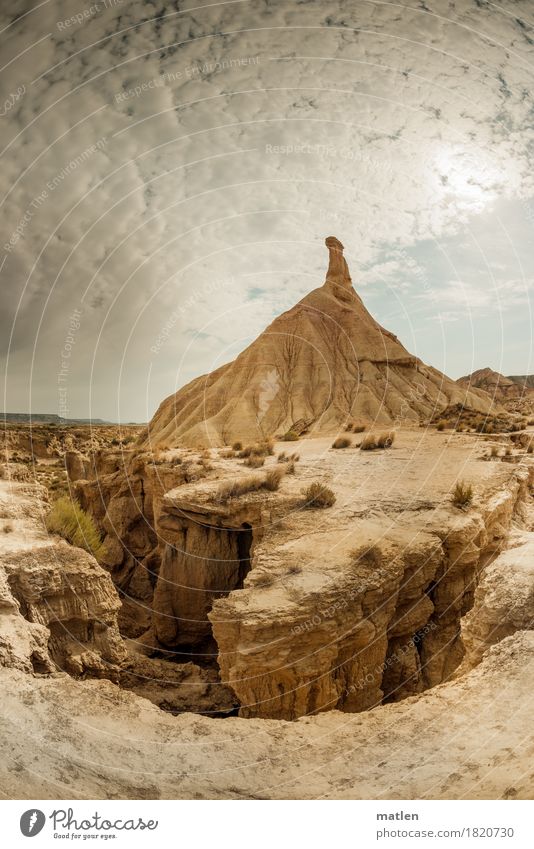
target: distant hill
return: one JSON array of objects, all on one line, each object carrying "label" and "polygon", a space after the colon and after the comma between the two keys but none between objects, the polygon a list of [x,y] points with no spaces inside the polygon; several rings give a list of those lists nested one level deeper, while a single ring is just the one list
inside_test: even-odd
[{"label": "distant hill", "polygon": [[471,374],[461,378],[457,381],[463,388],[472,390],[475,389],[482,390],[489,394],[495,401],[502,401],[512,399],[521,398],[525,391],[520,382],[522,379],[518,378],[517,381],[507,377],[489,368],[484,368],[476,371]]},{"label": "distant hill", "polygon": [[11,413],[0,413],[0,420],[9,423],[23,423],[27,424],[31,423],[40,424],[71,425],[110,425],[115,423],[100,419],[87,419],[63,418],[55,414]]},{"label": "distant hill", "polygon": [[519,385],[528,389],[534,390],[534,375],[526,375],[524,376],[509,376],[508,379]]}]

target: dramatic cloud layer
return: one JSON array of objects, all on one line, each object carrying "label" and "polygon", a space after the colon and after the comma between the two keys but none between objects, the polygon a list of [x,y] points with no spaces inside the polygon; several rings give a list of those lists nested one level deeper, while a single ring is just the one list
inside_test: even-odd
[{"label": "dramatic cloud layer", "polygon": [[529,0],[386,3],[382,2],[238,0],[214,4],[47,0],[33,3],[13,2],[2,13],[0,126],[2,130],[0,285],[2,355],[7,369],[5,408],[127,420],[147,420],[161,399],[193,377],[231,359],[279,313],[323,281],[326,259],[323,237],[335,233],[344,243],[354,282],[370,309],[415,353],[456,377],[485,364],[509,374],[531,372],[534,201],[533,126],[534,15]]}]

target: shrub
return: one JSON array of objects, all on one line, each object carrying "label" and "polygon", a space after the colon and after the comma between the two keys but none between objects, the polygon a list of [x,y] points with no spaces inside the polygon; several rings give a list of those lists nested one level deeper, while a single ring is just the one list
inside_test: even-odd
[{"label": "shrub", "polygon": [[292,460],[287,463],[286,468],[286,474],[295,474],[296,469],[295,464],[296,463]]},{"label": "shrub", "polygon": [[297,564],[293,564],[288,567],[287,572],[288,575],[299,574],[303,571],[301,566]]},{"label": "shrub", "polygon": [[374,450],[378,447],[376,439],[376,436],[372,434],[367,434],[363,439],[360,445],[360,450]]},{"label": "shrub", "polygon": [[279,466],[269,470],[265,477],[264,487],[270,491],[274,491],[278,490],[281,481],[286,471],[284,467]]},{"label": "shrub", "polygon": [[242,443],[239,441],[237,441],[232,444],[232,450],[236,452],[242,450]]},{"label": "shrub", "polygon": [[254,586],[262,588],[266,588],[273,585],[275,582],[275,577],[268,573],[264,573],[258,576],[254,582]]},{"label": "shrub", "polygon": [[3,527],[3,532],[6,534],[13,532],[13,526],[11,522],[7,522]]},{"label": "shrub", "polygon": [[506,457],[510,457],[512,454],[512,450],[511,446],[507,446],[505,450],[505,455]]},{"label": "shrub", "polygon": [[236,497],[251,492],[259,490],[263,485],[264,477],[260,475],[249,475],[251,476],[236,479],[222,483],[217,490],[216,500],[225,502],[231,498]]},{"label": "shrub", "polygon": [[379,436],[377,442],[378,447],[387,449],[392,446],[395,439],[395,432],[387,432],[389,433],[384,433]]},{"label": "shrub", "polygon": [[237,455],[241,458],[246,458],[251,456],[262,457],[269,456],[274,454],[274,445],[271,439],[266,441],[252,445],[245,446]]},{"label": "shrub", "polygon": [[366,430],[366,426],[364,425],[353,425],[352,431],[356,434],[362,433]]},{"label": "shrub", "polygon": [[283,462],[287,460],[287,457],[286,452],[283,451],[279,453],[277,458],[278,462]]},{"label": "shrub", "polygon": [[104,554],[105,548],[92,517],[85,512],[76,501],[67,496],[63,496],[56,501],[46,519],[46,527],[49,532],[58,534],[71,544],[84,549],[98,559]]},{"label": "shrub", "polygon": [[491,447],[490,456],[493,458],[497,457],[499,453],[499,450],[497,445],[492,445]]},{"label": "shrub", "polygon": [[346,437],[337,437],[331,447],[334,449],[344,449],[349,447],[353,444],[350,439]]},{"label": "shrub", "polygon": [[236,454],[235,450],[231,449],[226,449],[221,452],[221,458],[226,459],[235,458]]},{"label": "shrub", "polygon": [[281,437],[282,441],[298,441],[300,437],[295,431],[291,430],[287,432]]},{"label": "shrub", "polygon": [[355,549],[350,552],[350,557],[357,563],[364,563],[370,566],[379,566],[382,561],[382,557],[381,552],[378,546],[373,545],[366,549]]},{"label": "shrub", "polygon": [[436,429],[440,432],[445,430],[445,422],[441,421],[439,421],[436,426]]},{"label": "shrub", "polygon": [[326,508],[332,506],[336,500],[336,496],[332,490],[319,482],[313,482],[303,492],[305,502],[304,506],[308,508]]},{"label": "shrub", "polygon": [[274,491],[278,489],[285,470],[281,467],[276,467],[268,471],[266,475],[256,474],[221,483],[215,496],[217,501],[224,503],[231,498],[263,489]]},{"label": "shrub", "polygon": [[471,484],[464,481],[458,481],[455,486],[452,496],[452,502],[456,507],[463,508],[468,507],[473,502],[473,487]]},{"label": "shrub", "polygon": [[259,456],[251,455],[244,460],[244,465],[250,467],[255,468],[259,468],[263,466],[265,462],[265,458]]}]

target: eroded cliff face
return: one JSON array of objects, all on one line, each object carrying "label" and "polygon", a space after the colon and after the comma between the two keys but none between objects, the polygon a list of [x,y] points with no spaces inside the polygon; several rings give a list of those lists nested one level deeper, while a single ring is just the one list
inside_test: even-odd
[{"label": "eroded cliff face", "polygon": [[219,658],[223,679],[229,681],[241,704],[241,715],[292,719],[332,707],[350,711],[362,710],[386,701],[396,701],[448,680],[461,662],[465,651],[461,635],[461,620],[472,605],[479,574],[491,558],[503,548],[513,520],[521,521],[531,479],[527,469],[518,469],[503,488],[470,514],[438,510],[425,524],[387,531],[384,525],[365,523],[366,547],[374,555],[354,565],[354,553],[339,541],[341,529],[288,542],[274,550],[262,545],[254,558],[260,568],[269,568],[275,579],[272,586],[259,592],[254,586],[255,571],[250,572],[244,591],[215,602],[210,617],[219,650]]},{"label": "eroded cliff face", "polygon": [[116,623],[120,602],[110,577],[91,555],[62,541],[49,537],[41,523],[47,508],[47,493],[42,487],[10,481],[0,481],[1,514],[12,529],[3,535],[0,557],[1,614],[0,619],[0,651],[3,665],[41,673],[64,670],[78,677],[89,675],[117,680],[118,666],[125,658],[126,652]]},{"label": "eroded cliff face", "polygon": [[[79,482],[86,504],[91,508],[91,493],[106,491],[110,501],[100,520],[109,542],[108,566],[122,596],[124,632],[137,635],[151,653],[165,657],[186,654],[216,675],[209,682],[229,687],[242,716],[291,719],[334,708],[353,712],[404,699],[450,679],[466,653],[461,633],[461,620],[470,609],[481,572],[506,544],[511,525],[524,522],[525,505],[529,502],[531,466],[484,462],[465,453],[472,448],[460,439],[456,450],[448,447],[441,472],[432,449],[419,448],[417,457],[396,447],[383,462],[356,454],[352,471],[336,451],[321,460],[323,481],[334,477],[340,501],[328,511],[302,510],[302,486],[316,474],[318,459],[304,457],[295,474],[284,478],[279,492],[250,492],[221,503],[218,493],[221,481],[250,474],[236,461],[213,456],[205,466],[192,453],[187,461],[171,453],[159,466],[136,457],[129,459],[128,474],[113,472],[91,482]],[[465,512],[447,505],[450,484],[468,459],[480,482],[476,506]],[[425,502],[416,497],[428,463],[440,484]],[[390,482],[394,462],[402,463],[403,472],[386,500],[383,481]],[[354,486],[360,486],[359,510],[351,508]],[[365,471],[367,491],[361,489],[361,476]]]}]

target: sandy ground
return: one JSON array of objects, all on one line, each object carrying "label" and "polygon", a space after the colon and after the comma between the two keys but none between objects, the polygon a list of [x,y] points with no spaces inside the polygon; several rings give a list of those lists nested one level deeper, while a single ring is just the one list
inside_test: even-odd
[{"label": "sandy ground", "polygon": [[271,720],[211,719],[189,714],[175,718],[106,682],[76,682],[64,675],[40,680],[11,670],[0,670],[0,685],[2,694],[0,788],[5,798],[398,798],[534,798],[534,731],[531,720],[533,707],[534,633],[522,631],[491,649],[484,662],[466,677],[395,705],[389,705],[364,714],[327,713],[290,723]]}]

